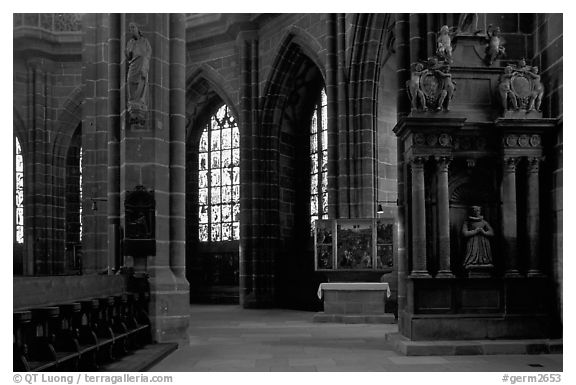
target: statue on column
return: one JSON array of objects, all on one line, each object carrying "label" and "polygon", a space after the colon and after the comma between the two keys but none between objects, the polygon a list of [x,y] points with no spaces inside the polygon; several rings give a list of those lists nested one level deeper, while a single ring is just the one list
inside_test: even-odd
[{"label": "statue on column", "polygon": [[148,77],[151,55],[151,47],[149,42],[143,35],[136,23],[131,22],[128,27],[132,37],[127,43],[125,53],[128,64],[127,80],[128,106],[129,119],[131,124],[143,125],[145,121],[145,113],[147,110]]},{"label": "statue on column", "polygon": [[464,269],[468,271],[470,275],[476,275],[481,276],[489,275],[489,270],[493,269],[491,248],[489,238],[494,236],[494,232],[489,223],[485,220],[481,214],[481,206],[472,206],[470,209],[470,215],[464,223],[462,227],[462,234],[466,240],[466,250],[463,263]]}]

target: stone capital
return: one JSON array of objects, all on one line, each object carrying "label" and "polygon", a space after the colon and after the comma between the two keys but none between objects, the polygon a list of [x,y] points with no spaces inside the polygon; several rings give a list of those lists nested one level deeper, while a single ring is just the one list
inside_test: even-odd
[{"label": "stone capital", "polygon": [[426,158],[422,156],[413,156],[408,160],[410,164],[413,169],[423,170],[424,165],[426,161]]},{"label": "stone capital", "polygon": [[448,172],[450,163],[451,163],[452,159],[451,157],[445,156],[436,156],[435,158],[438,172]]},{"label": "stone capital", "polygon": [[541,157],[528,157],[527,160],[527,170],[526,168],[527,173],[538,173],[542,159]]},{"label": "stone capital", "polygon": [[503,161],[504,172],[512,173],[516,171],[516,168],[519,161],[519,157],[505,157],[504,156]]}]

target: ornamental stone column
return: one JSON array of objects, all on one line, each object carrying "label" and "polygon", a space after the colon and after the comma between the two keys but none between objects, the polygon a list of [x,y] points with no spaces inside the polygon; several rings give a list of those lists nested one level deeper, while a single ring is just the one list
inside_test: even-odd
[{"label": "ornamental stone column", "polygon": [[449,199],[448,170],[451,159],[448,157],[437,157],[437,178],[438,212],[438,218],[439,270],[436,278],[453,278],[454,276],[451,271],[450,266],[450,239],[449,216]]},{"label": "ornamental stone column", "polygon": [[537,157],[528,158],[527,170],[527,226],[529,263],[528,272],[528,276],[533,277],[542,275],[540,261],[540,244],[539,240],[540,226],[539,187],[540,189],[539,178],[539,170],[541,158]]},{"label": "ornamental stone column", "polygon": [[506,258],[506,268],[505,277],[519,277],[518,261],[517,232],[517,210],[516,187],[516,167],[518,163],[518,158],[514,157],[504,157],[503,172],[501,195],[502,193],[502,220],[503,254]]},{"label": "ornamental stone column", "polygon": [[425,205],[425,189],[424,170],[425,158],[421,157],[415,157],[410,160],[412,171],[412,268],[411,277],[422,278],[426,278],[430,276],[427,270],[426,241],[426,228]]}]

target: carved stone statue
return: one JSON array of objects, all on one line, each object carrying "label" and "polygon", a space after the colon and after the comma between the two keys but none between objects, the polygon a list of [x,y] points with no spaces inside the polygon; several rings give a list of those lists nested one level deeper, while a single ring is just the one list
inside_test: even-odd
[{"label": "carved stone statue", "polygon": [[458,27],[458,32],[466,34],[475,33],[479,33],[478,26],[478,13],[462,13],[459,18]]},{"label": "carved stone statue", "polygon": [[504,41],[501,36],[501,32],[499,27],[494,28],[493,30],[492,25],[489,25],[487,31],[488,41],[488,45],[486,49],[486,62],[490,67],[497,58],[505,55],[505,48],[503,47]]},{"label": "carved stone statue", "polygon": [[526,74],[533,79],[532,91],[529,105],[528,109],[529,111],[533,110],[540,111],[541,104],[544,91],[543,85],[540,80],[540,75],[538,74],[539,70],[537,66],[535,66]]},{"label": "carved stone statue", "polygon": [[409,97],[411,101],[411,106],[412,110],[417,110],[421,109],[427,111],[425,96],[420,87],[420,78],[424,70],[424,66],[420,63],[417,63],[411,67],[413,67],[410,78],[406,83],[406,88],[407,88]]},{"label": "carved stone statue", "polygon": [[435,71],[441,80],[441,93],[438,102],[437,110],[441,110],[445,103],[445,110],[449,112],[449,105],[455,91],[455,84],[452,79],[449,66],[445,66],[444,68],[440,68]]},{"label": "carved stone statue", "polygon": [[508,102],[510,102],[515,110],[518,110],[518,105],[516,96],[512,90],[511,84],[513,73],[513,68],[509,65],[505,67],[505,72],[500,77],[499,85],[498,86],[498,90],[502,104],[503,110],[508,110]]},{"label": "carved stone statue", "polygon": [[437,40],[437,48],[436,53],[438,57],[448,62],[449,63],[453,63],[452,56],[452,47],[451,43],[452,39],[450,32],[450,28],[446,25],[441,27]]},{"label": "carved stone statue", "polygon": [[481,208],[478,206],[472,206],[470,209],[470,215],[464,223],[462,227],[462,234],[466,240],[466,250],[463,265],[466,270],[471,271],[475,271],[491,269],[493,265],[492,255],[489,238],[494,236],[494,231],[487,221],[486,222],[481,214]]},{"label": "carved stone statue", "polygon": [[128,99],[128,108],[131,123],[143,124],[144,118],[144,113],[147,109],[148,76],[151,54],[151,47],[148,41],[143,35],[136,24],[132,22],[129,25],[129,30],[133,37],[127,42],[125,52],[128,65],[127,81]]}]

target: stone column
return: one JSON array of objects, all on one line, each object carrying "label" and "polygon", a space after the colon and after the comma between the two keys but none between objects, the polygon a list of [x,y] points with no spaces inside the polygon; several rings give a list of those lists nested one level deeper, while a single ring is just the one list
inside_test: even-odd
[{"label": "stone column", "polygon": [[516,187],[516,167],[519,159],[515,157],[504,157],[501,198],[502,200],[502,225],[503,247],[503,256],[507,257],[505,277],[519,277],[517,243],[517,210]]},{"label": "stone column", "polygon": [[540,157],[528,158],[527,173],[527,226],[529,263],[528,276],[538,276],[542,275],[540,261],[540,245],[539,241],[540,223],[539,190],[540,186],[539,181],[539,175]]},{"label": "stone column", "polygon": [[108,56],[108,113],[108,179],[107,204],[108,226],[108,267],[117,269],[124,264],[120,254],[121,226],[121,209],[120,188],[121,180],[120,171],[121,155],[120,146],[121,134],[120,130],[121,124],[120,116],[121,112],[121,105],[120,101],[122,48],[121,43],[122,19],[120,14],[110,14],[109,21]]},{"label": "stone column", "polygon": [[[121,189],[124,199],[127,191],[133,190],[136,185],[142,185],[145,189],[154,191],[155,207],[155,255],[135,255],[132,260],[136,271],[143,270],[149,277],[150,293],[149,316],[152,323],[152,335],[155,342],[184,341],[188,339],[187,330],[189,322],[189,286],[185,276],[185,90],[185,14],[136,14],[125,14],[121,24],[127,41],[130,37],[127,26],[134,21],[140,28],[151,47],[148,97],[144,121],[134,121],[128,112],[126,82],[122,75],[121,101],[123,129],[121,139]],[[123,51],[127,45],[125,41],[120,47]]]},{"label": "stone column", "polygon": [[451,271],[450,266],[450,233],[449,220],[450,216],[449,209],[449,197],[448,172],[449,164],[451,160],[447,157],[437,157],[437,183],[438,217],[439,270],[436,278],[453,278],[454,276]]},{"label": "stone column", "polygon": [[430,276],[427,270],[426,258],[426,228],[425,205],[425,189],[424,170],[425,158],[421,157],[415,157],[410,160],[412,169],[412,264],[412,268],[411,277],[424,278]]}]

